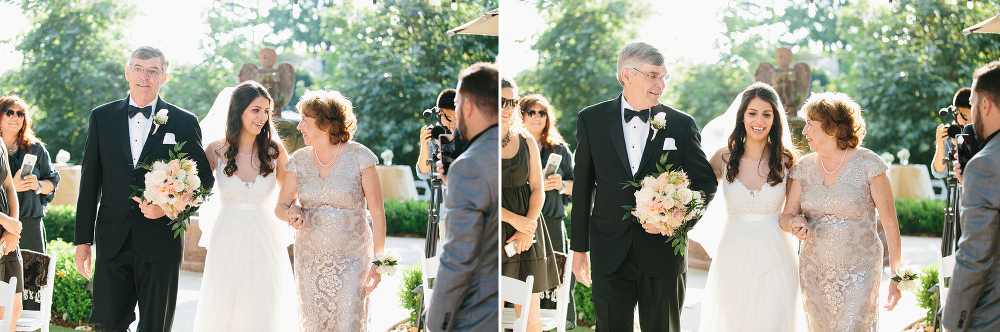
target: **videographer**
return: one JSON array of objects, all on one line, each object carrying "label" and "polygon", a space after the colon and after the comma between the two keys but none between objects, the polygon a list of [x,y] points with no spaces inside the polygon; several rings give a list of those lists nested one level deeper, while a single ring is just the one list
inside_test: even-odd
[{"label": "videographer", "polygon": [[445,200],[446,215],[444,246],[439,258],[440,262],[426,323],[428,331],[480,331],[495,330],[499,323],[498,287],[499,261],[499,147],[498,132],[499,108],[499,73],[496,65],[489,63],[477,63],[461,71],[455,101],[458,126],[455,139],[461,139],[467,148],[450,165],[447,171],[450,189]]},{"label": "videographer", "polygon": [[942,124],[937,127],[936,134],[936,147],[931,169],[935,178],[945,178],[947,175],[947,167],[945,163],[949,158],[946,154],[957,146],[954,136],[961,133],[963,127],[972,122],[970,101],[971,89],[967,87],[963,87],[957,91],[954,97],[952,106],[942,110],[942,118],[946,118],[951,115],[955,118],[953,123]]},{"label": "videographer", "polygon": [[[420,153],[417,164],[417,174],[419,179],[426,180],[430,179],[432,170],[434,169],[433,165],[436,160],[432,160],[432,156],[436,157],[437,151],[430,151],[431,139],[437,140],[439,134],[449,134],[453,133],[457,126],[455,119],[455,101],[456,93],[455,89],[448,88],[444,90],[439,94],[435,108],[424,111],[424,117],[437,116],[438,122],[434,125],[430,125],[424,126],[421,130],[421,140]],[[440,146],[438,142],[433,144]]]},{"label": "videographer", "polygon": [[976,70],[973,77],[971,100],[973,124],[982,149],[971,158],[964,167],[964,177],[970,180],[962,182],[961,219],[962,235],[958,243],[958,249],[955,254],[956,261],[943,316],[943,324],[949,331],[1000,331],[1000,300],[996,288],[1000,275],[1000,199],[1000,168],[995,167],[1000,163],[1000,142],[994,141],[996,135],[1000,130],[1000,61],[994,61]]}]

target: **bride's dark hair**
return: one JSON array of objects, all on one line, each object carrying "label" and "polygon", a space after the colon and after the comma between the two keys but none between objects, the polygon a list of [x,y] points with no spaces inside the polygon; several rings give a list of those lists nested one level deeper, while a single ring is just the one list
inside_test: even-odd
[{"label": "bride's dark hair", "polygon": [[747,87],[743,92],[741,101],[738,111],[735,127],[728,140],[728,147],[730,154],[727,164],[726,180],[732,183],[738,174],[741,158],[745,151],[744,145],[746,141],[747,134],[744,119],[748,105],[754,98],[759,98],[769,103],[773,110],[773,122],[770,128],[765,149],[768,160],[769,172],[767,176],[767,183],[773,186],[780,184],[783,180],[784,171],[789,169],[797,162],[798,152],[796,148],[788,144],[782,139],[787,122],[785,118],[784,107],[775,89],[766,83],[756,82]]},{"label": "bride's dark hair", "polygon": [[[265,97],[273,107],[273,99],[264,86],[254,80],[249,80],[238,85],[232,93],[227,118],[225,141],[228,146],[223,156],[228,160],[223,172],[228,176],[232,176],[238,170],[235,159],[238,153],[238,144],[240,135],[243,129],[242,115],[254,99],[261,97]],[[256,153],[260,162],[260,174],[265,177],[274,171],[271,161],[278,158],[280,151],[277,141],[278,137],[272,137],[272,120],[273,108],[268,113],[268,119],[262,127],[261,131],[256,137],[254,141]]]}]

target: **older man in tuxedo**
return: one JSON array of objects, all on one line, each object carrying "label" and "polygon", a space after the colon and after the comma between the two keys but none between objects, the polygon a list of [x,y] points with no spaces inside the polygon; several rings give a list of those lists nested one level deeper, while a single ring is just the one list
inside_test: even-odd
[{"label": "older man in tuxedo", "polygon": [[[591,282],[591,262],[593,267],[593,298],[598,331],[630,331],[634,323],[633,312],[637,305],[642,331],[680,331],[680,315],[685,292],[687,261],[686,255],[676,255],[667,240],[648,224],[640,225],[634,217],[621,218],[629,213],[623,206],[635,206],[634,189],[623,184],[657,172],[656,162],[667,153],[667,163],[686,172],[691,182],[691,189],[704,191],[710,200],[718,187],[715,175],[700,145],[700,134],[692,117],[658,102],[669,76],[662,53],[647,43],[632,42],[619,51],[616,74],[624,90],[618,97],[583,109],[578,115],[577,134],[579,143],[575,156],[572,222],[573,271],[577,279],[588,286]],[[649,121],[663,112],[667,122],[663,129],[653,131]]]},{"label": "older man in tuxedo", "polygon": [[[148,171],[137,166],[169,157],[169,152],[178,144],[184,142],[182,152],[196,162],[202,186],[211,189],[214,179],[201,143],[201,132],[196,116],[159,98],[158,91],[167,80],[168,61],[159,49],[143,46],[132,52],[125,70],[125,78],[129,84],[129,94],[126,98],[99,106],[90,113],[88,133],[82,164],[75,233],[77,271],[86,277],[94,279],[93,304],[90,321],[97,331],[125,331],[135,319],[134,308],[138,304],[140,315],[138,331],[170,331],[175,307],[180,263],[182,259],[182,237],[175,237],[164,211],[157,206],[139,203],[131,198],[132,186],[144,188],[144,176]],[[167,115],[166,123],[155,123],[152,115],[165,110]],[[95,246],[98,263],[94,266]]]},{"label": "older man in tuxedo", "polygon": [[944,311],[943,324],[949,331],[1000,331],[1000,275],[1000,204],[1000,172],[995,165],[1000,165],[1000,144],[995,137],[1000,130],[1000,61],[994,61],[976,70],[973,77],[971,100],[973,124],[982,149],[968,162],[963,170],[961,213],[961,227],[963,231],[955,254],[956,262]]}]

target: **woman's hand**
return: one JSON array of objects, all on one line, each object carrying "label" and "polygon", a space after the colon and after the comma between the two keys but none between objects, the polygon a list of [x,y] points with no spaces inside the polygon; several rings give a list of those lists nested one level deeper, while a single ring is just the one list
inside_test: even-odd
[{"label": "woman's hand", "polygon": [[898,282],[890,279],[887,304],[883,307],[889,311],[893,310],[897,303],[900,299],[902,294],[898,287]]},{"label": "woman's hand", "polygon": [[23,228],[22,224],[19,220],[7,217],[0,217],[0,220],[4,230],[11,233],[15,236],[20,237],[20,234]]},{"label": "woman's hand", "polygon": [[363,280],[363,288],[367,293],[371,293],[377,286],[381,280],[381,276],[376,270],[378,266],[372,263]]},{"label": "woman's hand", "polygon": [[27,175],[22,179],[20,176],[20,169],[12,176],[12,181],[17,192],[22,192],[31,190],[35,190],[39,188],[39,183],[36,176],[32,174]]},{"label": "woman's hand", "polygon": [[815,234],[804,218],[800,216],[797,216],[791,220],[791,233],[795,236],[801,241],[807,240],[811,240],[815,238]]},{"label": "woman's hand", "polygon": [[538,223],[537,221],[524,218],[517,218],[513,220],[506,221],[514,227],[517,231],[529,234],[534,234],[537,227]]},{"label": "woman's hand", "polygon": [[562,178],[560,174],[552,174],[545,179],[543,183],[543,191],[562,190],[565,186],[563,182],[562,183]]},{"label": "woman's hand", "polygon": [[0,235],[0,249],[4,255],[8,254],[16,249],[19,241],[19,237],[10,232],[4,231],[2,235]]},{"label": "woman's hand", "polygon": [[521,253],[529,249],[533,242],[533,235],[518,231],[505,242],[510,243],[516,240],[517,242],[515,249],[516,253]]},{"label": "woman's hand", "polygon": [[292,205],[287,212],[288,220],[288,224],[295,229],[299,230],[307,228],[306,225],[306,219],[305,215],[300,206],[296,205]]}]

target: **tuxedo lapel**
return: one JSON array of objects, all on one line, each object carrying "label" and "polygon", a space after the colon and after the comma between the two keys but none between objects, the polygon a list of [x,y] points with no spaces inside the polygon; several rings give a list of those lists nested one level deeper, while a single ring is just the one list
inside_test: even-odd
[{"label": "tuxedo lapel", "polygon": [[[662,129],[656,131],[655,137],[651,126],[649,127],[649,134],[650,140],[647,140],[643,150],[643,154],[636,175],[640,175],[648,162],[655,156],[659,156],[658,152],[662,151],[662,147],[664,139],[667,136],[666,132],[668,128],[666,126]],[[652,123],[655,114],[668,111],[662,108],[662,106],[658,105],[651,108],[649,123]],[[667,119],[667,124],[669,125],[669,119]],[[654,158],[657,160],[660,158]]]},{"label": "tuxedo lapel", "polygon": [[127,111],[129,98],[124,98],[113,113],[112,116],[113,125],[116,133],[118,134],[118,138],[124,154],[131,165],[132,157],[131,146],[129,142],[130,136],[128,121],[129,120]]},{"label": "tuxedo lapel", "polygon": [[[156,128],[155,119],[154,119],[149,130],[149,135],[146,140],[139,158],[139,163],[144,163],[152,148],[162,143],[164,134],[167,130],[166,126],[169,124],[169,121],[160,126],[160,128],[154,132],[154,128]],[[162,103],[164,104],[159,106],[166,106],[160,109],[168,109],[168,120],[170,116],[169,106],[160,98],[157,104]],[[153,110],[151,117],[155,116],[157,110]]]},{"label": "tuxedo lapel", "polygon": [[631,167],[628,158],[624,136],[624,130],[622,125],[621,110],[621,105],[622,97],[621,95],[609,106],[607,117],[604,121],[609,131],[610,139],[623,166],[627,174],[631,174]]}]

